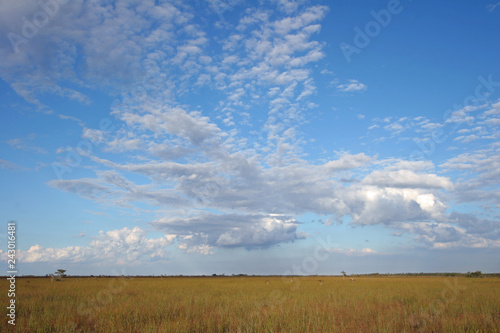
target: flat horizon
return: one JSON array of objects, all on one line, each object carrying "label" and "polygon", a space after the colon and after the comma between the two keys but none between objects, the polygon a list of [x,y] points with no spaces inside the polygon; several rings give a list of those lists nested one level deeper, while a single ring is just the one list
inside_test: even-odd
[{"label": "flat horizon", "polygon": [[261,275],[330,275],[343,270],[356,273],[409,271],[500,272],[500,64],[500,5],[494,1],[427,2],[406,0],[363,1],[285,0],[259,1],[232,0],[99,2],[46,0],[26,2],[4,1],[0,4],[0,217],[0,270],[38,276],[62,268],[75,275],[190,275],[246,271]]}]

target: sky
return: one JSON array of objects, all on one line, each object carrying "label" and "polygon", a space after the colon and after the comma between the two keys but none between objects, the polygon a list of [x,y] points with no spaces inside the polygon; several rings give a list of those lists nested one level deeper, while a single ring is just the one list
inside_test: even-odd
[{"label": "sky", "polygon": [[125,1],[42,0],[0,2],[0,221],[0,256],[7,271],[7,222],[16,221],[18,274],[48,274],[62,267],[69,274],[157,275],[232,274],[318,274],[363,273],[500,271],[500,2],[493,0],[464,1],[261,0]]}]

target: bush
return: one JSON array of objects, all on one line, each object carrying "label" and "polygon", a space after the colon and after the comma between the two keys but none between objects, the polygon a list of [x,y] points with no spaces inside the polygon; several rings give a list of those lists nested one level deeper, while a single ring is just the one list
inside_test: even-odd
[{"label": "bush", "polygon": [[469,277],[482,278],[483,276],[481,271],[478,271],[474,272],[468,272],[466,275],[466,277]]}]

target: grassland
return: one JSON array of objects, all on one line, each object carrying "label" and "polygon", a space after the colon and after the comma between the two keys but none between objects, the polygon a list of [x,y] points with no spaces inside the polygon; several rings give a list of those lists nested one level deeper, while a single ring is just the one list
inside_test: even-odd
[{"label": "grassland", "polygon": [[[16,292],[17,311],[16,332],[381,332],[500,332],[500,278],[415,277],[358,277],[353,281],[339,277],[295,277],[293,283],[289,277],[171,277],[167,278],[67,278],[60,282],[52,281],[48,278],[18,278]],[[0,328],[2,332],[13,331],[4,315]],[[7,292],[1,292],[0,303],[8,306]],[[0,284],[1,290],[8,291],[8,285],[5,279]]]}]

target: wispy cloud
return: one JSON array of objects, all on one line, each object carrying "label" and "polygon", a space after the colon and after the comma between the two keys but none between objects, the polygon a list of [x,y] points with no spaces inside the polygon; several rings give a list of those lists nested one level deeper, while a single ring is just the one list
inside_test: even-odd
[{"label": "wispy cloud", "polygon": [[18,170],[23,170],[24,168],[12,162],[6,160],[0,159],[0,168],[2,169],[15,171]]},{"label": "wispy cloud", "polygon": [[363,91],[367,89],[366,85],[354,79],[349,79],[348,83],[340,84],[336,86],[337,90],[343,92],[358,92]]},{"label": "wispy cloud", "polygon": [[495,3],[489,4],[485,7],[487,8],[489,12],[493,12],[494,11],[496,7],[500,6],[500,2]]},{"label": "wispy cloud", "polygon": [[378,252],[374,250],[369,248],[358,249],[346,248],[348,249],[337,248],[333,248],[331,249],[327,249],[329,252],[337,254],[341,254],[349,256],[360,256],[373,255],[378,254]]},{"label": "wispy cloud", "polygon": [[25,151],[38,153],[42,154],[46,154],[47,152],[45,149],[31,144],[31,141],[33,141],[36,139],[36,135],[33,132],[26,137],[10,139],[6,141],[7,144],[16,149],[19,149]]}]

